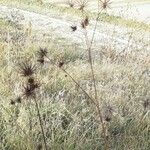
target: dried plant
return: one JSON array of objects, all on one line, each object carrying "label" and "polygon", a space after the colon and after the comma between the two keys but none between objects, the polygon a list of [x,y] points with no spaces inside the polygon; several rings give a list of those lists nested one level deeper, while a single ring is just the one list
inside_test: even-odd
[{"label": "dried plant", "polygon": [[105,121],[110,122],[112,120],[114,109],[112,106],[109,105],[105,107],[104,110],[104,115],[103,113],[104,119]]},{"label": "dried plant", "polygon": [[77,3],[79,7],[79,10],[84,11],[84,10],[87,6],[88,4],[88,0],[78,0]]},{"label": "dried plant", "polygon": [[36,66],[31,63],[32,62],[26,61],[19,64],[19,70],[21,75],[25,77],[32,76],[34,73],[35,75],[36,70]]},{"label": "dried plant", "polygon": [[45,62],[45,57],[47,57],[48,52],[46,48],[42,48],[40,47],[38,52],[37,53],[38,57],[37,61],[41,64],[44,64]]},{"label": "dried plant", "polygon": [[18,103],[21,103],[22,99],[20,96],[18,97],[17,97],[15,101]]},{"label": "dried plant", "polygon": [[[19,71],[20,69],[20,74],[25,77],[26,77],[27,81],[25,85],[23,86],[23,90],[22,97],[26,99],[34,100],[36,109],[37,111],[37,117],[38,115],[39,122],[41,129],[42,134],[45,147],[45,150],[48,150],[46,140],[46,136],[45,136],[43,124],[39,108],[37,99],[36,95],[37,91],[38,88],[39,90],[40,85],[35,79],[33,76],[36,72],[36,68],[35,65],[32,64],[31,61],[26,62],[28,61],[22,63],[18,66],[20,66]],[[45,49],[40,48],[40,50],[38,52],[38,56],[41,57],[45,57],[47,55],[47,51],[46,47]]]},{"label": "dried plant", "polygon": [[58,65],[60,69],[61,68],[62,68],[64,64],[63,60],[62,62],[61,60]]},{"label": "dried plant", "polygon": [[86,29],[85,28],[89,25],[89,17],[87,15],[85,18],[81,23],[82,28]]},{"label": "dried plant", "polygon": [[39,57],[43,57],[47,56],[48,52],[47,48],[42,48],[40,47],[38,52],[37,52],[39,56]]},{"label": "dried plant", "polygon": [[144,100],[143,104],[144,110],[150,109],[150,99],[148,98],[145,100]]},{"label": "dried plant", "polygon": [[14,100],[11,100],[10,103],[11,105],[15,105],[16,104]]},{"label": "dried plant", "polygon": [[23,96],[28,99],[31,98],[35,97],[35,93],[34,89],[33,89],[28,85],[26,85],[22,88],[24,88],[23,92]]},{"label": "dried plant", "polygon": [[71,28],[73,32],[77,30],[77,26],[71,26]]},{"label": "dried plant", "polygon": [[102,9],[104,10],[108,10],[106,9],[110,8],[111,0],[100,0],[101,5],[100,3]]},{"label": "dried plant", "polygon": [[67,3],[69,6],[69,7],[73,8],[75,4],[73,0],[68,0]]}]

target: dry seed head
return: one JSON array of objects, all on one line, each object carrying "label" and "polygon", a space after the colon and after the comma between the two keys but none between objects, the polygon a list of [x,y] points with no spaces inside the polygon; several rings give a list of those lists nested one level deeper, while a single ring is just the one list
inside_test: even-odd
[{"label": "dry seed head", "polygon": [[62,66],[63,68],[64,63],[62,60],[61,63],[60,61],[58,65],[60,69]]},{"label": "dry seed head", "polygon": [[48,51],[47,48],[41,48],[40,46],[38,53],[38,54],[40,58],[46,56],[47,56]]},{"label": "dry seed head", "polygon": [[73,0],[68,0],[67,3],[71,8],[73,8],[75,4],[74,4]]},{"label": "dry seed head", "polygon": [[77,26],[71,26],[71,28],[73,32],[77,30]]},{"label": "dry seed head", "polygon": [[150,99],[146,99],[143,104],[144,109],[146,109],[150,108]]},{"label": "dry seed head", "polygon": [[38,61],[36,62],[38,62],[43,65],[45,62],[44,58],[40,58],[36,60]]},{"label": "dry seed head", "polygon": [[26,83],[28,84],[24,86],[23,89],[23,96],[27,98],[27,99],[30,98],[34,98],[36,94],[36,88],[37,90],[40,86],[40,84],[35,82],[36,81],[30,81],[33,83]]},{"label": "dry seed head", "polygon": [[82,28],[86,28],[89,24],[89,19],[87,15],[85,18],[81,23]]},{"label": "dry seed head", "polygon": [[110,106],[106,106],[104,109],[104,120],[108,122],[110,122],[112,119],[113,114],[114,110],[113,107]]},{"label": "dry seed head", "polygon": [[47,48],[41,48],[40,46],[38,53],[37,51],[38,57],[37,61],[42,64],[44,64],[45,60],[45,57],[47,57],[48,52]]},{"label": "dry seed head", "polygon": [[11,105],[15,105],[15,101],[13,100],[11,100],[10,103]]},{"label": "dry seed head", "polygon": [[78,0],[77,2],[79,6],[79,10],[84,11],[84,10],[88,3],[88,0]]},{"label": "dry seed head", "polygon": [[42,146],[43,147],[41,143],[40,142],[37,146],[37,150],[42,150]]},{"label": "dry seed head", "polygon": [[19,65],[20,74],[25,77],[31,76],[35,73],[36,69],[35,65],[34,65],[31,63],[27,61],[25,62],[23,62],[20,64]]},{"label": "dry seed head", "polygon": [[102,9],[105,10],[108,8],[110,8],[110,4],[111,4],[110,0],[100,0],[101,6]]},{"label": "dry seed head", "polygon": [[33,77],[30,77],[28,80],[29,85],[30,84],[34,84],[35,81]]},{"label": "dry seed head", "polygon": [[16,100],[17,103],[21,103],[22,98],[21,97],[17,97]]},{"label": "dry seed head", "polygon": [[35,97],[35,89],[30,86],[31,85],[27,85],[25,86],[24,87],[23,96],[27,98],[27,99]]}]

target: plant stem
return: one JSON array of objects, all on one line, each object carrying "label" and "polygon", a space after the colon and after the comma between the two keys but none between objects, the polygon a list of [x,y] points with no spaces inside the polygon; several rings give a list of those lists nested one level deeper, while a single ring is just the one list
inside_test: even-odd
[{"label": "plant stem", "polygon": [[[99,13],[99,9],[98,9],[98,12],[95,25],[94,28],[91,41],[89,41],[87,33],[87,31],[85,28],[85,37],[87,48],[89,60],[90,67],[91,71],[92,79],[94,90],[96,104],[97,112],[98,115],[101,123],[103,135],[104,135],[105,147],[106,150],[110,149],[108,147],[108,142],[106,132],[105,123],[104,123],[102,114],[98,98],[98,96],[96,82],[94,70],[92,58],[92,52],[91,52],[94,39],[98,23],[98,21],[100,14],[102,10]],[[98,8],[99,8],[99,4],[98,2]]]},{"label": "plant stem", "polygon": [[43,138],[44,146],[45,146],[45,150],[48,150],[46,141],[46,137],[44,131],[43,124],[40,112],[38,104],[36,98],[34,98],[35,103],[36,107],[37,113],[39,120],[40,125]]}]

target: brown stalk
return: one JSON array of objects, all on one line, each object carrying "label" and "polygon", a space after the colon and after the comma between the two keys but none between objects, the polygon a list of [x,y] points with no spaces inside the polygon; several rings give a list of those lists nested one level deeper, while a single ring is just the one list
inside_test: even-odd
[{"label": "brown stalk", "polygon": [[36,107],[37,113],[39,120],[40,125],[43,138],[44,146],[45,146],[45,150],[48,150],[46,139],[46,137],[44,131],[43,124],[40,112],[37,100],[38,99],[34,98],[35,105]]},{"label": "brown stalk", "polygon": [[110,149],[108,147],[108,142],[106,133],[106,129],[102,114],[98,98],[98,96],[96,82],[94,70],[92,58],[92,52],[91,52],[94,39],[98,23],[99,17],[102,11],[102,9],[99,13],[99,1],[98,4],[98,12],[95,25],[94,28],[91,41],[90,42],[87,35],[87,31],[85,27],[85,29],[86,33],[85,31],[85,37],[87,49],[88,53],[89,61],[91,72],[93,85],[94,89],[95,99],[96,102],[94,104],[96,105],[97,111],[101,124],[104,137],[105,143],[105,148],[106,150]]}]

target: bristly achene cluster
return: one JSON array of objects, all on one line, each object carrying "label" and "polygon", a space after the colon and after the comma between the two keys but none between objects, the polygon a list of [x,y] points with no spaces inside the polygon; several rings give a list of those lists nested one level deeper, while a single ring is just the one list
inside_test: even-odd
[{"label": "bristly achene cluster", "polygon": [[39,51],[37,53],[38,57],[37,61],[42,64],[46,63],[45,62],[45,57],[47,57],[47,52],[48,54],[47,48],[42,48],[40,47]]},{"label": "bristly achene cluster", "polygon": [[[19,103],[21,103],[21,99],[24,98],[28,98],[26,99],[33,98],[36,96],[36,88],[37,90],[40,86],[40,85],[36,80],[34,76],[36,72],[37,69],[35,64],[31,63],[31,61],[25,61],[19,64],[19,72],[22,77],[25,77],[26,80],[24,86],[23,84],[23,89],[22,94],[16,101]],[[40,50],[40,54],[42,57],[46,55],[46,51],[44,50]]]},{"label": "bristly achene cluster", "polygon": [[[43,141],[45,146],[45,150],[48,150],[46,141],[46,137],[44,131],[43,123],[42,121],[40,112],[37,99],[36,93],[37,91],[35,90],[39,89],[40,85],[37,81],[35,77],[35,76],[37,69],[36,65],[33,65],[31,61],[26,61],[19,64],[19,71],[21,75],[21,76],[25,77],[25,81],[26,81],[24,85],[23,86],[23,92],[21,96],[23,98],[29,99],[33,99],[35,103],[36,111],[37,109],[37,114],[39,119],[39,123],[40,125],[43,138]],[[38,57],[42,60],[43,60],[41,63],[43,64],[44,62],[44,57],[46,57],[47,53],[47,49],[46,48],[44,49],[40,48],[38,52]],[[11,104],[14,105],[14,103],[15,102],[11,101]],[[22,101],[18,99],[18,102],[20,102]]]}]

